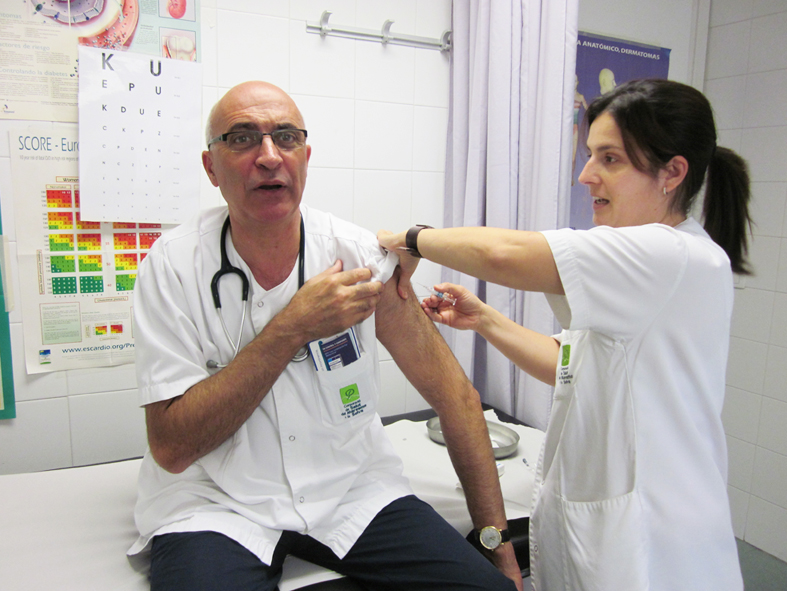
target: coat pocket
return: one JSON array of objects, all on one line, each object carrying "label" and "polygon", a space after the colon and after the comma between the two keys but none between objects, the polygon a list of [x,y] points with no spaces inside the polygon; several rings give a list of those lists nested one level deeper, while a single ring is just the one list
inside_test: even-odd
[{"label": "coat pocket", "polygon": [[603,501],[583,502],[562,501],[563,516],[565,524],[565,579],[567,589],[587,591],[646,591],[649,586],[647,556],[643,525],[642,505],[637,489],[630,493]]},{"label": "coat pocket", "polygon": [[363,353],[360,358],[349,365],[330,371],[315,371],[319,389],[319,403],[323,422],[332,425],[339,425],[371,418],[376,413],[377,399],[373,361],[373,356]]}]

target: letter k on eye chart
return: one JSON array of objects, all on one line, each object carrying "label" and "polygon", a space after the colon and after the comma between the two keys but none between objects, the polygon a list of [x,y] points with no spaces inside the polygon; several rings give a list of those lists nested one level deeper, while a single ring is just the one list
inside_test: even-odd
[{"label": "letter k on eye chart", "polygon": [[82,216],[85,220],[104,222],[121,220],[135,222],[182,223],[198,208],[201,159],[201,65],[197,63],[98,48],[79,47],[79,132],[80,150],[79,173],[82,195]]}]

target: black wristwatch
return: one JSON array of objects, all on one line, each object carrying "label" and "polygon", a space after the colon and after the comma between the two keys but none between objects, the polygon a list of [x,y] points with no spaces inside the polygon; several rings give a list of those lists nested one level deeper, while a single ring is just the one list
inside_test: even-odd
[{"label": "black wristwatch", "polygon": [[426,225],[417,225],[412,227],[407,231],[405,239],[406,251],[415,257],[422,258],[422,256],[418,250],[417,245],[417,237],[422,229],[433,229],[433,227]]},{"label": "black wristwatch", "polygon": [[503,544],[510,541],[511,537],[508,529],[500,530],[492,526],[487,526],[479,530],[474,530],[472,534],[476,544],[490,551],[494,551]]}]

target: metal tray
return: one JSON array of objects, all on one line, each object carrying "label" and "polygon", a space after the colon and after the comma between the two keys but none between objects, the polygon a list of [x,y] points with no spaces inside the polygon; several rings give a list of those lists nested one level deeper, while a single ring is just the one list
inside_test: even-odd
[{"label": "metal tray", "polygon": [[[487,421],[487,427],[491,440],[495,458],[498,459],[506,458],[516,452],[520,436],[515,431],[498,423]],[[428,420],[426,424],[429,437],[434,441],[441,444],[445,444],[438,416]]]}]

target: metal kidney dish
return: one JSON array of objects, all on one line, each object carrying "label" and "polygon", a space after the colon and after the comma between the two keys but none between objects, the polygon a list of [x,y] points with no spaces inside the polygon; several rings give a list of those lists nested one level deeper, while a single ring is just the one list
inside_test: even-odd
[{"label": "metal kidney dish", "polygon": [[[518,433],[509,428],[495,422],[487,421],[487,427],[492,444],[495,458],[498,459],[506,458],[516,452],[520,437]],[[429,437],[434,441],[441,444],[445,444],[438,416],[428,420],[426,424]]]}]

